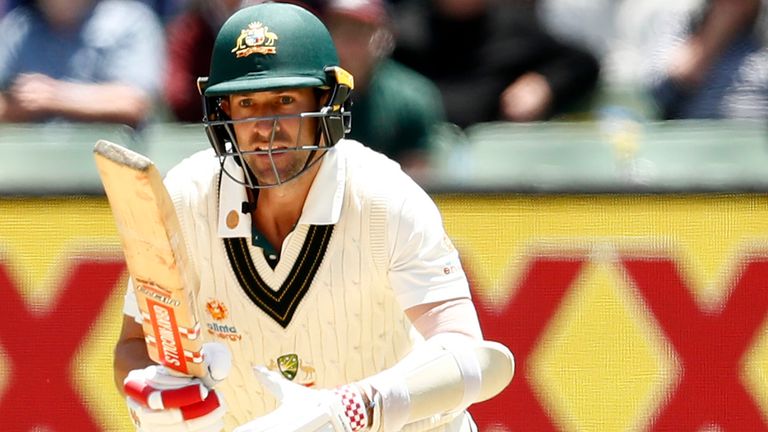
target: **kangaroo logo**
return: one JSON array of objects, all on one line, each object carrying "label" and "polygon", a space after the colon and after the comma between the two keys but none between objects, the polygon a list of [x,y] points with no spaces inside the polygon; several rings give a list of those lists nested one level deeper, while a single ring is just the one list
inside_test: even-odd
[{"label": "kangaroo logo", "polygon": [[259,22],[254,22],[249,24],[246,29],[242,29],[231,52],[235,53],[237,58],[247,57],[252,54],[276,54],[276,50],[275,41],[279,39],[276,33],[269,31],[268,27]]}]

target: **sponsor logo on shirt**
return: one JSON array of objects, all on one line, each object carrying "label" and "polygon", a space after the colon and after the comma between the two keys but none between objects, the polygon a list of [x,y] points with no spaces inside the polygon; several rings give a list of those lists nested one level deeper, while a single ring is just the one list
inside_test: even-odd
[{"label": "sponsor logo on shirt", "polygon": [[[242,339],[242,335],[240,334],[235,326],[224,323],[211,322],[206,324],[208,331],[208,333],[217,338],[232,341],[238,341]],[[222,321],[229,317],[229,313],[228,309],[224,303],[218,300],[213,299],[206,302],[206,312],[216,321]]]},{"label": "sponsor logo on shirt", "polygon": [[453,274],[451,273],[456,273],[459,269],[459,267],[453,264],[446,264],[443,268],[443,273],[446,275]]}]

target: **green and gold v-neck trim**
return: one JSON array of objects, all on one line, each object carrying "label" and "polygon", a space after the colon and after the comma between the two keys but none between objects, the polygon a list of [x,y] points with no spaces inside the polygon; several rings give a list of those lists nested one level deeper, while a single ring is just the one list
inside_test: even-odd
[{"label": "green and gold v-neck trim", "polygon": [[260,274],[249,252],[248,239],[240,237],[223,239],[229,263],[241,287],[250,300],[269,316],[284,328],[288,326],[298,306],[308,291],[315,276],[322,263],[333,232],[334,225],[310,225],[302,246],[290,270],[278,289],[274,291]]}]

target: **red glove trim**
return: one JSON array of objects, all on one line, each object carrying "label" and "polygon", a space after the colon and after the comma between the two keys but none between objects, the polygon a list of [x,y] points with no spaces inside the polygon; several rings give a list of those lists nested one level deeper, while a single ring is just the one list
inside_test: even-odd
[{"label": "red glove trim", "polygon": [[220,405],[219,399],[215,390],[210,390],[207,398],[203,401],[189,405],[180,407],[183,419],[188,420],[204,416],[217,409]]},{"label": "red glove trim", "polygon": [[203,385],[197,384],[171,390],[161,390],[161,398],[165,408],[169,408],[182,407],[199,403],[203,400]]},{"label": "red glove trim", "polygon": [[[181,407],[198,403],[203,402],[203,386],[200,384],[195,384],[175,389],[163,390],[159,390],[142,381],[127,381],[124,385],[124,390],[127,396],[132,398],[142,405],[151,409],[164,409]],[[154,407],[149,405],[149,399],[155,393],[159,393],[161,403],[163,407]]]},{"label": "red glove trim", "polygon": [[125,394],[144,406],[148,407],[148,398],[156,389],[150,386],[146,382],[140,381],[128,381],[124,383],[124,390]]}]

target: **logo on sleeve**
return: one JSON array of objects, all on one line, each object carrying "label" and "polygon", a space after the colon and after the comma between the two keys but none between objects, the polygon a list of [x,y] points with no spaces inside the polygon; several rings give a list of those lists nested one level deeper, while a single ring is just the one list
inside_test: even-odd
[{"label": "logo on sleeve", "polygon": [[442,271],[444,275],[449,275],[455,273],[459,271],[459,266],[455,265],[451,263],[446,263],[443,268]]},{"label": "logo on sleeve", "polygon": [[446,235],[445,234],[442,240],[442,246],[447,252],[451,252],[455,251],[455,247],[452,242],[450,238]]}]

